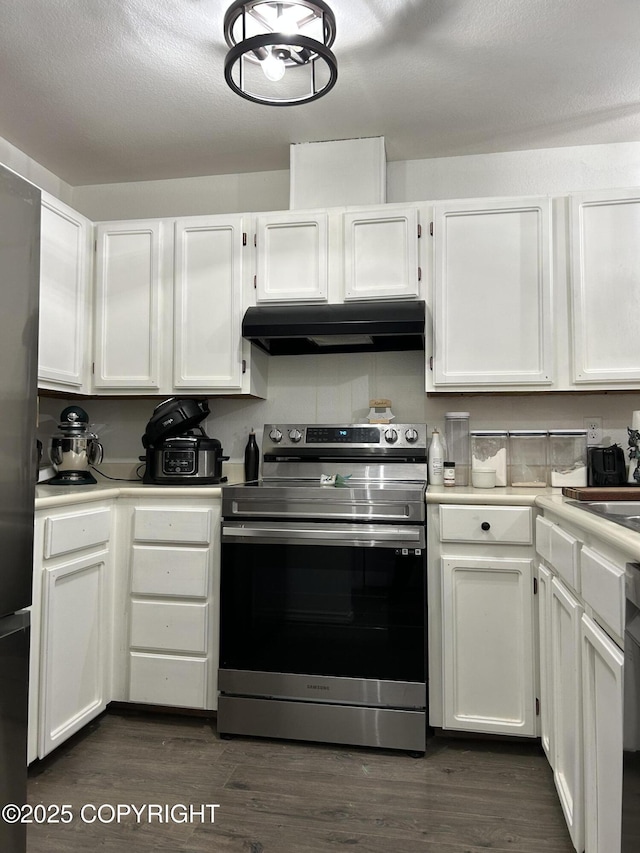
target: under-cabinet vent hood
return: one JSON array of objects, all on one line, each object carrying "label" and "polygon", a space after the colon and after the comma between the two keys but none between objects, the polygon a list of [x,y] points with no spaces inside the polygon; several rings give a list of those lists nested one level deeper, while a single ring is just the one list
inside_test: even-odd
[{"label": "under-cabinet vent hood", "polygon": [[272,355],[424,350],[425,301],[391,301],[384,302],[310,305],[306,304],[257,306],[247,309],[242,326],[242,336]]}]

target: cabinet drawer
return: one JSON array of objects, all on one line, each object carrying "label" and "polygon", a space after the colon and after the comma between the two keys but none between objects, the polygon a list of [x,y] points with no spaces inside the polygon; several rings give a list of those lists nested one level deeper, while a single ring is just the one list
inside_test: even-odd
[{"label": "cabinet drawer", "polygon": [[101,545],[109,541],[110,535],[110,508],[103,508],[74,513],[69,515],[46,518],[44,534],[44,558],[48,559],[60,555]]},{"label": "cabinet drawer", "polygon": [[139,648],[171,650],[182,652],[199,653],[207,653],[207,628],[208,604],[148,601],[133,601],[131,607],[131,646]]},{"label": "cabinet drawer", "polygon": [[209,544],[211,540],[211,510],[202,508],[198,509],[170,509],[142,508],[138,507],[134,511],[134,539],[140,541],[172,542],[194,544]]},{"label": "cabinet drawer", "polygon": [[206,708],[207,684],[207,660],[200,658],[177,657],[165,655],[154,655],[132,652],[130,656],[129,701],[202,709]]},{"label": "cabinet drawer", "polygon": [[132,550],[132,593],[142,595],[164,595],[181,597],[206,598],[208,586],[208,572],[209,552],[202,548],[178,548],[157,546],[135,545]]},{"label": "cabinet drawer", "polygon": [[551,531],[553,527],[552,523],[540,516],[537,516],[535,526],[535,545],[536,551],[545,562],[550,562],[551,558]]},{"label": "cabinet drawer", "polygon": [[550,562],[552,566],[565,581],[576,591],[580,592],[579,577],[580,541],[556,525],[552,523],[550,534]]},{"label": "cabinet drawer", "polygon": [[440,506],[440,528],[442,541],[499,543],[508,544],[532,544],[532,513],[529,507],[483,506]]},{"label": "cabinet drawer", "polygon": [[581,592],[583,598],[617,635],[622,638],[624,631],[625,583],[625,568],[617,566],[587,546],[582,547],[580,558]]}]

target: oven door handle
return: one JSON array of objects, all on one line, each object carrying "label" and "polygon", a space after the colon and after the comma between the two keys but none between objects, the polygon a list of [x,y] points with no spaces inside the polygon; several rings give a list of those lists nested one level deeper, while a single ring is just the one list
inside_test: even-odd
[{"label": "oven door handle", "polygon": [[304,544],[347,545],[376,546],[406,548],[423,548],[425,542],[424,529],[416,526],[397,526],[387,525],[365,526],[356,525],[350,526],[331,525],[331,529],[297,525],[293,526],[284,525],[257,527],[243,525],[223,524],[222,531],[223,541],[243,539],[255,542],[272,542]]}]

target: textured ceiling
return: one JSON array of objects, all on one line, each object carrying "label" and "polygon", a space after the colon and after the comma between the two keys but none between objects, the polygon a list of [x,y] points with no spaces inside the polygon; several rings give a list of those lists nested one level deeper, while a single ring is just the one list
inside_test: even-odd
[{"label": "textured ceiling", "polygon": [[280,108],[252,104],[231,93],[223,80],[224,43],[222,23],[228,0],[3,0],[0,13],[0,135],[72,185],[283,169],[289,166],[289,143],[384,135],[388,161],[534,148],[640,140],[640,1],[632,0],[328,0],[336,16],[337,36],[333,49],[339,64],[339,80],[328,96],[308,105]]}]

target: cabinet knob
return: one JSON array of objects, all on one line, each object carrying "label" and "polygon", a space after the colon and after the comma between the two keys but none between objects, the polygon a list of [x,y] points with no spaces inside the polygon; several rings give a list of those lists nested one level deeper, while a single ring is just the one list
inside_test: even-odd
[{"label": "cabinet knob", "polygon": [[490,530],[490,523],[485,521],[481,523],[481,528],[483,531],[487,531]]}]

